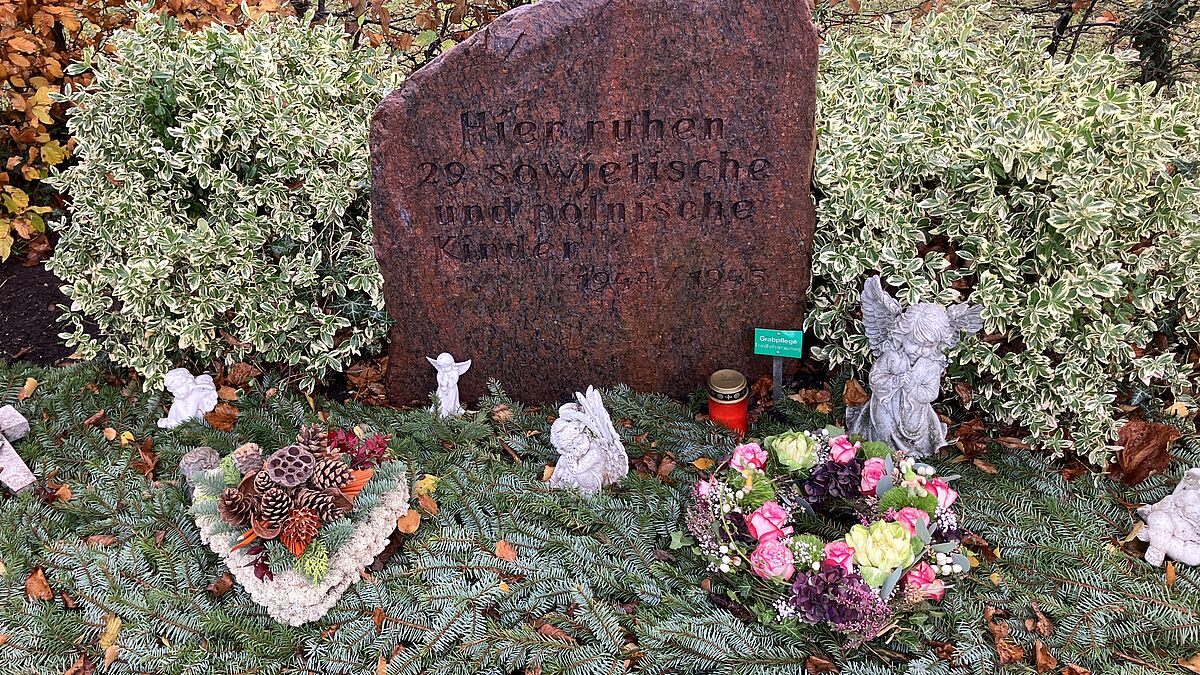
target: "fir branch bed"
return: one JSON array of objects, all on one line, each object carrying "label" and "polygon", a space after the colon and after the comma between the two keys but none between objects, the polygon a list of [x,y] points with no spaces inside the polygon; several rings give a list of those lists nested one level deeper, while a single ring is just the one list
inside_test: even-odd
[{"label": "fir branch bed", "polygon": [[[595,501],[547,488],[540,475],[554,454],[544,441],[549,425],[544,413],[495,394],[479,404],[484,411],[506,404],[506,413],[442,421],[427,413],[316,401],[331,425],[359,424],[404,438],[409,483],[424,472],[440,475],[437,516],[430,514],[387,564],[350,588],[324,619],[298,628],[278,624],[238,586],[218,598],[204,589],[225,572],[192,523],[176,466],[184,451],[204,444],[226,453],[248,440],[276,448],[317,416],[301,396],[262,394],[277,384],[267,375],[237,402],[241,413],[233,433],[190,424],[168,433],[154,428],[163,402],[121,374],[90,363],[58,371],[0,363],[0,404],[15,403],[34,425],[29,438],[17,447],[45,485],[47,476],[70,489],[71,499],[47,502],[34,493],[0,501],[0,672],[61,674],[83,659],[105,673],[376,672],[382,661],[388,673],[593,673],[803,674],[808,657],[833,660],[844,674],[1032,672],[1037,640],[1058,661],[1109,674],[1162,672],[1200,649],[1200,572],[1180,566],[1169,590],[1163,573],[1124,550],[1134,519],[1122,502],[1149,502],[1165,496],[1184,464],[1200,463],[1200,443],[1189,437],[1178,446],[1172,472],[1133,489],[1084,477],[1068,483],[1054,468],[1025,452],[995,452],[988,459],[1000,470],[996,476],[959,464],[960,518],[1002,554],[950,589],[938,615],[896,640],[843,654],[835,635],[816,629],[786,635],[718,609],[698,581],[706,576],[703,561],[669,543],[680,526],[683,498],[698,474],[688,462],[732,449],[726,436],[694,421],[689,408],[659,397],[616,389],[606,399],[637,467],[647,468],[668,451],[679,461],[664,481],[644,469]],[[1027,652],[1025,662],[1001,666],[983,615],[989,607],[1006,611],[1011,640]],[[131,467],[138,447],[104,437],[105,425],[143,439],[153,434],[160,459],[153,482]],[[759,436],[790,427],[818,427],[826,418],[793,404],[778,423],[759,430]],[[55,599],[29,599],[25,581],[41,566]],[[1035,603],[1054,625],[1048,636],[1024,625]],[[42,381],[33,397],[16,401],[26,376]],[[954,646],[950,662],[939,657],[930,640]],[[501,540],[517,552],[514,561],[496,556]],[[105,649],[114,617],[121,619],[112,647]],[[86,422],[103,409],[107,425]]]}]

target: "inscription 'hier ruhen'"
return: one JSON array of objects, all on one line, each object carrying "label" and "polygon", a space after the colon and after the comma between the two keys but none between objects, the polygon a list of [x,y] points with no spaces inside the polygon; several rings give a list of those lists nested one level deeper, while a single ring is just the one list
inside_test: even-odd
[{"label": "inscription 'hier ruhen'", "polygon": [[[480,364],[462,380],[466,396],[477,395],[485,379],[495,377],[521,398],[552,399],[582,386],[622,383],[677,394],[693,388],[718,366],[752,369],[751,331],[754,325],[797,328],[807,279],[814,216],[808,189],[812,155],[815,35],[805,6],[777,0],[654,0],[545,0],[505,15],[475,36],[421,69],[380,105],[372,126],[373,215],[389,310],[397,320],[390,346],[389,393],[398,403],[422,396],[429,390],[423,356],[447,351]],[[782,30],[791,36],[786,44],[763,39]]]}]

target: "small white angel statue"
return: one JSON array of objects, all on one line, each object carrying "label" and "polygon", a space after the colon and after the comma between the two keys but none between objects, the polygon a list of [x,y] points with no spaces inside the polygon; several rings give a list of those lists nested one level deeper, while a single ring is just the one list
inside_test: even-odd
[{"label": "small white angel statue", "polygon": [[869,440],[883,442],[914,457],[928,456],[946,444],[947,426],[940,421],[931,404],[939,397],[941,378],[946,366],[944,350],[958,344],[961,335],[982,330],[981,307],[959,303],[948,308],[932,303],[919,303],[903,311],[898,303],[883,291],[879,275],[866,280],[862,295],[862,307],[864,327],[875,361],[869,375],[871,398],[865,405],[848,407],[846,413],[847,430]]},{"label": "small white angel statue", "polygon": [[217,391],[212,375],[204,374],[194,377],[185,367],[169,371],[164,377],[165,387],[175,397],[166,417],[158,420],[157,425],[161,428],[173,428],[191,419],[203,419],[205,414],[215,409],[218,401]]},{"label": "small white angel statue", "polygon": [[1195,566],[1200,565],[1200,467],[1187,470],[1182,480],[1172,493],[1156,504],[1142,506],[1136,510],[1147,525],[1136,534],[1140,540],[1149,542],[1150,546],[1145,554],[1145,560],[1152,565],[1161,566],[1166,555],[1180,563]]},{"label": "small white angel statue", "polygon": [[548,484],[553,488],[577,488],[587,494],[595,494],[626,476],[628,472],[628,456],[598,391],[589,385],[586,394],[575,393],[576,402],[564,404],[559,409],[559,417],[552,423],[550,438],[560,457]]},{"label": "small white angel statue", "polygon": [[445,417],[458,416],[464,414],[464,409],[461,405],[458,384],[458,379],[472,366],[472,359],[457,363],[451,354],[443,352],[435,359],[426,357],[429,362],[437,371],[437,389],[436,394],[440,404],[440,416]]}]

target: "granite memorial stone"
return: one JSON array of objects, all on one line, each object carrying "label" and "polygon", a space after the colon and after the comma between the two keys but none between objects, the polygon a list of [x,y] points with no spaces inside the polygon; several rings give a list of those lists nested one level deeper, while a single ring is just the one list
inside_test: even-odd
[{"label": "granite memorial stone", "polygon": [[702,386],[708,373],[726,366],[755,374],[769,367],[769,359],[753,355],[753,327],[799,329],[809,280],[814,211],[809,189],[814,142],[816,38],[807,3],[781,0],[547,0],[513,10],[415,73],[376,109],[371,132],[374,226],[388,309],[396,321],[390,340],[389,396],[394,403],[423,402],[434,381],[425,355],[445,351],[486,365],[462,376],[463,399],[478,397],[490,377],[524,400],[553,400],[571,394],[582,382],[603,386],[623,382],[640,389],[681,394]]}]

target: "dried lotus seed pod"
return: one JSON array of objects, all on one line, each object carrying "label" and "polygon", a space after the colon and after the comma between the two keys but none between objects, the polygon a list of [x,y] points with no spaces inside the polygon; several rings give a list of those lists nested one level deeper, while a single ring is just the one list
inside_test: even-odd
[{"label": "dried lotus seed pod", "polygon": [[294,445],[278,450],[265,461],[264,470],[272,481],[285,487],[293,488],[302,484],[311,476],[316,462],[315,457],[306,449]]}]

